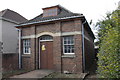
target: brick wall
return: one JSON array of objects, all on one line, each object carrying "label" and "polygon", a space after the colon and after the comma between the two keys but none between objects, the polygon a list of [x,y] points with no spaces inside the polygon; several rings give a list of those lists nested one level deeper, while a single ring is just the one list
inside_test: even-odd
[{"label": "brick wall", "polygon": [[8,71],[17,70],[18,68],[18,54],[17,53],[15,54],[2,54],[2,65],[3,71]]},{"label": "brick wall", "polygon": [[[54,68],[56,71],[60,71],[61,73],[62,67],[62,62],[61,64],[62,60],[61,58],[62,52],[62,37],[60,36],[55,36],[53,39],[53,56],[54,60],[53,58],[54,64]],[[57,32],[61,32],[61,22],[56,22],[58,23],[55,23],[56,30],[54,31]]]},{"label": "brick wall", "polygon": [[68,32],[75,31],[75,24],[73,20],[71,21],[66,21],[61,23],[62,28],[62,32]]},{"label": "brick wall", "polygon": [[94,41],[90,36],[86,30],[85,31],[85,36],[87,36],[89,40],[85,39],[85,67],[86,71],[89,71],[90,68],[93,63],[93,62],[95,58],[94,44],[94,42],[92,41]]},{"label": "brick wall", "polygon": [[33,64],[32,62],[32,58],[29,54],[29,56],[27,55],[28,56],[25,55],[23,56],[22,57],[22,69],[29,70],[34,70],[33,67],[35,67],[31,64]]},{"label": "brick wall", "polygon": [[[31,51],[31,54],[23,54],[23,43],[21,47],[22,51],[21,49],[22,53],[22,69],[31,70],[33,70],[37,68],[36,66],[35,66],[37,61],[36,60],[37,57],[35,57],[36,55],[36,38],[30,38],[31,49],[30,53]],[[26,36],[31,35],[35,35],[36,31],[35,26],[29,26],[31,27],[23,28],[22,31],[22,37],[23,35]],[[37,45],[38,45],[38,44],[37,43]]]},{"label": "brick wall", "polygon": [[62,68],[63,72],[68,71],[66,72],[72,73],[76,73],[76,61],[74,57],[68,57],[70,58],[66,57],[63,57],[62,60]]},{"label": "brick wall", "polygon": [[[63,50],[62,40],[62,36],[53,36],[53,60],[54,70],[62,72],[67,71],[71,73],[81,73],[82,71],[82,38],[81,34],[76,34],[78,35],[73,35],[75,40],[75,52],[74,56],[76,57],[61,57],[64,56],[62,49]],[[37,26],[32,26],[24,28],[22,28],[22,36],[36,35],[41,33],[44,32],[49,32],[53,33],[53,34],[57,32],[57,33],[68,32],[81,31],[81,20],[70,20],[68,21],[62,21],[54,22],[45,24],[35,25]],[[38,57],[39,55],[39,37],[37,38],[33,38],[29,39],[31,40],[31,54],[27,55],[22,55],[22,65],[23,69],[29,69],[33,70],[34,69],[38,69],[39,61]],[[88,60],[89,62],[89,57],[87,57],[87,56],[90,56],[88,55],[87,54],[89,50],[90,53],[92,53],[93,51],[90,52],[89,49],[90,48],[91,51],[92,49],[92,47],[84,47],[86,48],[86,56],[87,59],[86,60],[87,65],[88,64],[89,64]],[[92,46],[91,42],[85,41],[85,45],[89,46],[88,45]]]},{"label": "brick wall", "polygon": [[62,53],[61,49],[62,51],[61,43],[58,42],[61,42],[61,37],[54,37],[53,41],[54,39],[53,44],[53,56],[54,60],[53,58],[54,63],[54,67],[56,71],[61,71],[61,60],[62,62],[61,57]]},{"label": "brick wall", "polygon": [[83,68],[82,65],[82,39],[81,35],[76,35],[75,38],[75,48],[76,62],[76,71],[77,73],[81,73]]},{"label": "brick wall", "polygon": [[55,27],[55,23],[51,23],[47,24],[44,24],[36,26],[36,34],[38,34],[44,32],[50,32],[54,33],[58,31],[56,31],[57,27],[56,25]]}]

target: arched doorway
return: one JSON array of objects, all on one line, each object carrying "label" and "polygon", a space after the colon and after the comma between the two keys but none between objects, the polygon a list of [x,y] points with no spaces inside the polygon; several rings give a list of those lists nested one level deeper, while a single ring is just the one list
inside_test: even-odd
[{"label": "arched doorway", "polygon": [[39,65],[40,63],[39,68],[42,69],[53,69],[53,37],[49,35],[44,35],[39,38],[40,44],[39,51],[40,49],[39,54],[40,54],[39,57]]}]

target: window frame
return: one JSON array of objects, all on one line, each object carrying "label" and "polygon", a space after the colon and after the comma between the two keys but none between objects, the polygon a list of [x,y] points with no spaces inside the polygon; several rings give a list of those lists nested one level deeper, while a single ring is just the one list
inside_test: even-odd
[{"label": "window frame", "polygon": [[47,41],[53,41],[53,37],[49,35],[42,35],[39,40],[42,42]]},{"label": "window frame", "polygon": [[[63,42],[62,40],[63,44],[63,54],[75,54],[75,44],[74,36],[72,35],[68,36],[63,36],[63,40],[62,38]],[[64,44],[65,38],[66,37],[73,37],[73,44]],[[69,53],[65,53],[65,45],[68,46],[73,46],[73,49],[74,51]]]},{"label": "window frame", "polygon": [[[31,54],[31,46],[30,39],[23,39],[23,54]],[[27,45],[26,46],[26,44],[27,44]],[[25,48],[26,48],[26,49],[25,50]],[[29,51],[26,51],[27,50]]]}]

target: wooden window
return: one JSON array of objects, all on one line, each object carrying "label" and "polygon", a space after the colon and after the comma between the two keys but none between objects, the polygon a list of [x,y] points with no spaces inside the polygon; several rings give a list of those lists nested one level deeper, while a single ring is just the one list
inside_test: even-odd
[{"label": "wooden window", "polygon": [[24,39],[23,42],[23,53],[26,54],[30,54],[30,40],[28,39]]},{"label": "wooden window", "polygon": [[63,38],[63,53],[66,54],[74,54],[74,40],[73,36],[66,36],[64,37]]}]

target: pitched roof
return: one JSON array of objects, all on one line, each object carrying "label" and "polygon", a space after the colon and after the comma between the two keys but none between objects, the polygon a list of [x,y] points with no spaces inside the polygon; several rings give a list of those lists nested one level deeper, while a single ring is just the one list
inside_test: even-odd
[{"label": "pitched roof", "polygon": [[9,9],[6,9],[0,12],[0,17],[14,21],[18,23],[21,23],[26,21],[28,20],[16,12]]},{"label": "pitched roof", "polygon": [[82,16],[83,18],[83,15],[81,14],[73,13],[70,11],[59,5],[56,6],[58,6],[60,10],[57,16],[55,16],[43,17],[43,13],[32,19],[27,21],[27,22],[22,23],[21,25],[27,24],[26,25],[33,23],[47,21],[54,20],[68,17],[75,16],[80,16],[78,17]]},{"label": "pitched roof", "polygon": [[[85,20],[86,20],[83,14],[74,13],[70,11],[59,5],[55,5],[58,7],[59,7],[60,10],[57,16],[55,16],[43,17],[43,13],[32,19],[22,23],[21,24],[16,26],[17,27],[21,27],[21,26],[33,24],[46,22],[53,21],[66,19],[77,18],[82,17],[84,21]],[[91,29],[92,28],[90,28],[88,23],[86,23],[87,27],[86,27],[90,33],[90,35],[94,38],[95,38],[93,33]],[[52,6],[50,7],[54,7],[56,6]]]}]

